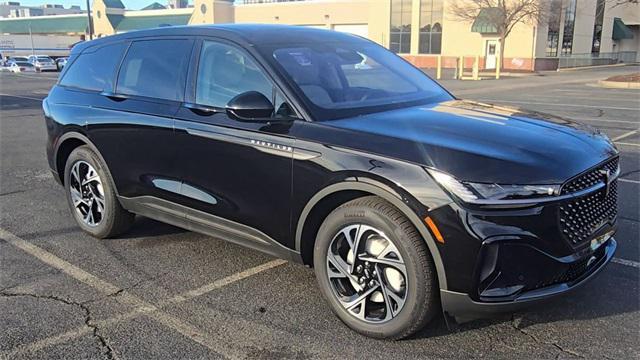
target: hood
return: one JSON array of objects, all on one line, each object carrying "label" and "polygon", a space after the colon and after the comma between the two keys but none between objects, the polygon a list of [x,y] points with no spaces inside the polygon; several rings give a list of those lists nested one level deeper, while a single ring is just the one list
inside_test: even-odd
[{"label": "hood", "polygon": [[561,184],[570,178],[615,155],[617,151],[607,137],[594,128],[564,119],[543,114],[460,100],[455,100],[423,106],[408,108],[344,119],[324,122],[324,125],[339,129],[342,136],[333,137],[348,139],[344,146],[416,163],[447,172],[460,180],[488,183],[513,184]]}]

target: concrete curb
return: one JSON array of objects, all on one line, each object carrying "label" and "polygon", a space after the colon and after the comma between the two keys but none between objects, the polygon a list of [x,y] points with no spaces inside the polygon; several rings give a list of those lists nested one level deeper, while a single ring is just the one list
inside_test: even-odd
[{"label": "concrete curb", "polygon": [[629,89],[640,89],[640,82],[627,82],[613,81],[599,80],[597,84],[601,87],[608,88]]}]

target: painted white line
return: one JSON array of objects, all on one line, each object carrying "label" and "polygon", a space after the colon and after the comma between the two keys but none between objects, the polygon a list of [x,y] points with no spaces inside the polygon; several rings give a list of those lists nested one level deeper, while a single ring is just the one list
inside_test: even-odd
[{"label": "painted white line", "polygon": [[191,290],[165,301],[160,302],[159,307],[163,307],[170,304],[175,304],[189,300],[203,295],[210,292],[246,278],[275,267],[285,264],[285,260],[276,259],[276,260],[271,261],[229,276],[198,288]]},{"label": "painted white line", "polygon": [[25,99],[38,101],[42,101],[44,99],[42,98],[38,98],[25,96],[13,95],[8,94],[0,93],[0,96],[12,97],[17,98]]},{"label": "painted white line", "polygon": [[637,125],[640,125],[640,119],[637,121],[616,120],[611,119],[595,118],[569,118],[577,122],[586,121],[604,122],[615,123],[625,123]]},{"label": "painted white line", "polygon": [[[217,341],[206,336],[203,332],[193,325],[169,314],[162,312],[159,307],[149,303],[125,291],[121,291],[116,301],[135,306],[134,310],[119,317],[98,322],[105,324],[121,321],[144,313],[156,321],[178,332],[184,336],[200,344],[221,355],[231,358],[241,358],[243,354],[221,342]],[[37,246],[26,241],[6,230],[0,228],[0,237],[12,245],[22,250],[48,265],[60,270],[66,274],[106,295],[111,295],[120,290],[118,287],[56,256]],[[261,272],[286,263],[284,260],[274,260],[269,262],[216,281],[210,285],[188,292],[167,302],[167,304],[175,304],[206,293],[206,290],[212,291]],[[83,335],[91,330],[85,326],[66,333],[51,337],[4,352],[0,352],[0,358],[14,358],[17,354],[28,353],[60,342],[64,342]]]},{"label": "painted white line", "polygon": [[619,178],[618,181],[620,182],[631,183],[640,184],[640,181],[636,180],[627,179]]},{"label": "painted white line", "polygon": [[630,107],[611,107],[607,106],[585,105],[572,104],[554,103],[537,102],[517,101],[506,100],[494,99],[480,99],[479,101],[487,103],[498,103],[496,104],[505,103],[519,104],[530,105],[553,106],[568,107],[591,108],[601,109],[622,110],[636,111],[640,110],[640,107],[628,108]]},{"label": "painted white line", "polygon": [[612,260],[613,263],[621,264],[622,265],[632,267],[637,269],[640,268],[640,262],[629,260],[617,258],[614,257]]},{"label": "painted white line", "polygon": [[634,130],[630,131],[614,138],[610,140],[615,141],[621,140],[625,138],[635,134],[638,133],[638,130]]},{"label": "painted white line", "polygon": [[620,145],[633,146],[640,147],[640,144],[636,143],[617,142],[614,143]]}]

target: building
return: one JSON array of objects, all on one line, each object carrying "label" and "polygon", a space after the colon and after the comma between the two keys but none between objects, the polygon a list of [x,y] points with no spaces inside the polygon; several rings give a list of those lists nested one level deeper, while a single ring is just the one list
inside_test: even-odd
[{"label": "building", "polygon": [[168,0],[166,8],[176,9],[187,8],[188,6],[188,1],[186,0]]},{"label": "building", "polygon": [[[496,66],[500,50],[504,50],[504,68],[527,71],[620,62],[637,62],[640,45],[640,5],[631,3],[615,6],[608,0],[551,0],[548,7],[552,16],[538,23],[518,23],[507,38],[504,47],[500,46],[495,27],[488,20],[494,8],[483,9],[473,21],[461,21],[452,11],[453,0],[248,0],[241,1],[221,0],[193,0],[194,7],[171,8],[172,4],[183,1],[171,1],[165,10],[153,4],[148,10],[129,11],[125,9],[120,0],[93,0],[93,13],[94,35],[101,36],[151,27],[196,24],[239,23],[268,23],[318,27],[351,33],[368,38],[396,52],[419,67],[434,67],[439,59],[444,67],[454,67],[458,58],[463,56],[468,67],[477,56],[481,68],[491,69]],[[0,33],[7,33],[5,24],[6,20],[0,20]]]},{"label": "building", "polygon": [[55,4],[45,4],[38,6],[22,6],[20,2],[12,1],[0,3],[0,18],[13,18],[37,16],[57,15],[74,14],[84,13],[79,6],[71,6],[65,9],[63,5]]}]

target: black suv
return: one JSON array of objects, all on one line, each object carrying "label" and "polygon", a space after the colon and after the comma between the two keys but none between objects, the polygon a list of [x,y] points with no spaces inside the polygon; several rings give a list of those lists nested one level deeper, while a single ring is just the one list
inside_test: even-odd
[{"label": "black suv", "polygon": [[160,28],[112,36],[76,45],[60,79],[43,103],[48,133],[48,160],[55,177],[64,184],[70,208],[81,229],[100,239],[126,232],[138,214],[314,267],[321,291],[337,316],[354,330],[372,337],[398,339],[414,333],[441,311],[461,321],[486,313],[507,310],[575,288],[596,274],[610,261],[617,246],[612,236],[616,221],[618,151],[606,136],[592,128],[562,119],[456,99],[422,72],[375,43],[353,35],[311,28],[255,25],[228,25]]}]

